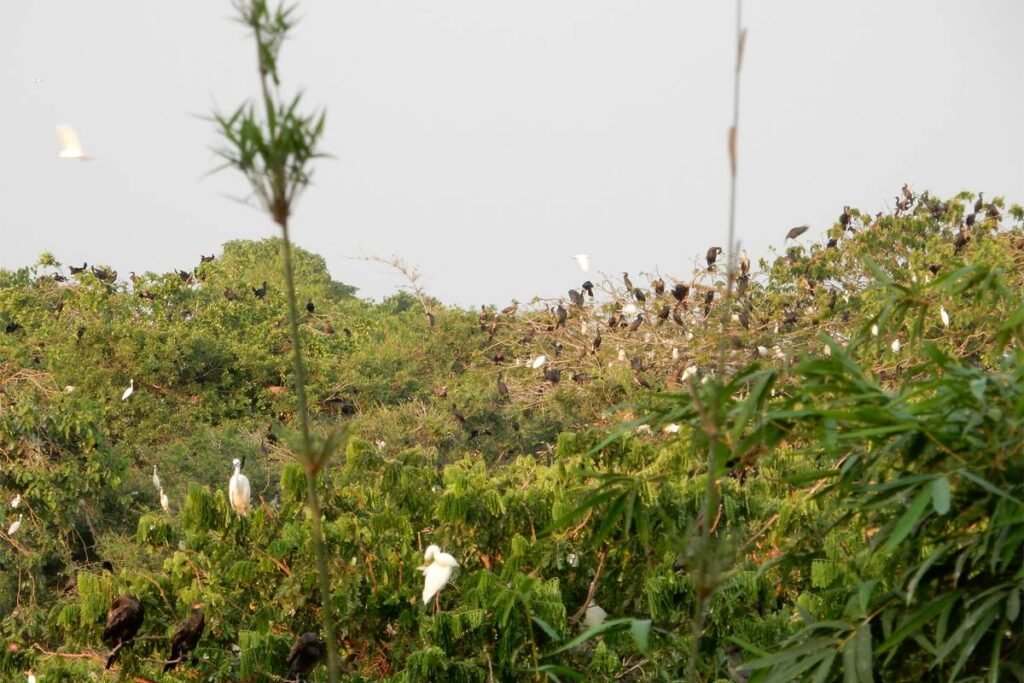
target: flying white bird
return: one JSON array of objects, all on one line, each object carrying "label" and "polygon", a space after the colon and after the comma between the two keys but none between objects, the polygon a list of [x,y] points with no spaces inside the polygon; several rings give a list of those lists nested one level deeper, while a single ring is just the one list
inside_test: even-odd
[{"label": "flying white bird", "polygon": [[241,474],[242,461],[237,458],[233,460],[234,472],[229,482],[229,500],[232,507],[239,515],[248,515],[250,511],[250,507],[251,493],[249,481],[245,475]]},{"label": "flying white bird", "polygon": [[574,256],[580,268],[585,272],[589,272],[589,256],[585,254],[578,254]]},{"label": "flying white bird", "polygon": [[18,508],[22,500],[22,496],[19,492],[15,497],[10,503],[10,507],[15,509]]},{"label": "flying white bird", "polygon": [[533,369],[537,369],[543,366],[547,362],[546,355],[541,355],[532,360],[531,366]]},{"label": "flying white bird", "polygon": [[162,487],[160,478],[158,474],[157,465],[154,464],[153,468],[152,481],[154,486],[157,491],[162,491]]},{"label": "flying white bird", "polygon": [[23,515],[19,514],[18,519],[13,522],[9,527],[7,533],[9,537],[15,535],[20,528],[22,521]]},{"label": "flying white bird", "polygon": [[944,307],[940,307],[940,317],[942,321],[944,327],[949,327],[950,323],[950,317],[948,313]]},{"label": "flying white bird", "polygon": [[125,389],[120,400],[125,401],[133,395],[135,389],[134,384],[134,379],[131,379],[129,387]]},{"label": "flying white bird", "polygon": [[74,129],[69,124],[60,124],[56,127],[62,148],[58,155],[60,159],[90,160],[93,158],[84,154],[80,141]]},{"label": "flying white bird", "polygon": [[169,501],[168,497],[165,493],[162,488],[159,489],[160,499],[160,504],[163,511],[168,512],[169,510]]},{"label": "flying white bird", "polygon": [[429,545],[426,550],[424,556],[424,565],[417,568],[424,574],[424,586],[422,594],[423,603],[427,604],[449,581],[454,567],[460,566],[452,555],[442,552],[438,545]]},{"label": "flying white bird", "polygon": [[603,623],[607,616],[607,614],[605,610],[593,600],[591,600],[586,610],[583,622],[587,628],[593,628]]}]

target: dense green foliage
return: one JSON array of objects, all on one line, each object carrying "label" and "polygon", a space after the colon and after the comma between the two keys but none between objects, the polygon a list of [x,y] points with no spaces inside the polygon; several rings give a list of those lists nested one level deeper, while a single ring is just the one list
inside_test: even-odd
[{"label": "dense green foliage", "polygon": [[[316,306],[300,320],[314,432],[322,438],[346,426],[342,453],[318,477],[333,591],[325,601],[318,588],[299,449],[279,240],[232,242],[191,276],[148,273],[125,283],[85,272],[72,277],[47,254],[35,266],[0,274],[0,372],[0,634],[8,645],[0,655],[4,679],[31,669],[48,680],[85,680],[102,669],[101,625],[111,596],[130,591],[146,604],[143,637],[123,653],[118,670],[150,680],[275,680],[297,634],[318,629],[325,604],[334,613],[347,680],[670,680],[695,673],[700,680],[1020,680],[1022,564],[1024,560],[1024,239],[1021,208],[992,203],[960,245],[958,227],[974,200],[966,194],[946,202],[918,195],[894,215],[850,219],[857,233],[833,225],[837,248],[795,246],[755,267],[744,295],[729,297],[725,269],[694,271],[679,323],[656,316],[673,298],[644,281],[646,319],[636,331],[606,322],[630,297],[610,280],[561,326],[546,301],[507,314],[459,310],[430,301],[436,324],[425,323],[421,301],[403,292],[375,305],[331,278],[322,259],[300,250],[293,252],[299,300]],[[206,604],[207,626],[195,663],[161,675],[169,634],[196,598]],[[461,562],[437,614],[420,604],[422,551],[435,542]],[[231,514],[225,491],[233,457],[243,457],[258,505],[248,519]],[[610,618],[587,633],[580,618],[592,595]],[[164,513],[149,478],[157,463],[171,509]],[[15,536],[4,533],[19,513],[25,520]],[[119,400],[132,378],[137,392]]]}]

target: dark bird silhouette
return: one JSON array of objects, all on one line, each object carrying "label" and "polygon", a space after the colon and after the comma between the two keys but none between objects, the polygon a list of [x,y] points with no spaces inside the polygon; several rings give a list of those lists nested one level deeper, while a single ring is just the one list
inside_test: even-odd
[{"label": "dark bird silhouette", "polygon": [[629,277],[627,272],[623,272],[623,280],[626,290],[629,292],[633,291],[634,287]]},{"label": "dark bird silhouette", "polygon": [[747,290],[749,283],[749,274],[743,274],[737,278],[737,297],[743,297]]},{"label": "dark bird silhouette", "polygon": [[107,660],[105,668],[109,669],[116,660],[122,648],[132,642],[143,622],[144,616],[144,609],[142,603],[134,596],[126,594],[116,598],[108,610],[105,628],[102,635],[102,641],[113,648]]},{"label": "dark bird silhouette", "polygon": [[954,242],[955,252],[957,255],[970,240],[970,230],[969,226],[964,226],[962,225],[959,230]]},{"label": "dark bird silhouette", "polygon": [[307,311],[309,314],[313,314],[315,311],[315,306],[311,299],[309,299],[305,307]]},{"label": "dark bird silhouette", "polygon": [[435,315],[431,312],[427,312],[426,314],[429,327],[432,328],[436,325],[436,319]]},{"label": "dark bird silhouette", "polygon": [[69,266],[72,275],[76,275],[81,273],[87,270],[88,264],[84,262],[82,267]]},{"label": "dark bird silhouette", "polygon": [[515,315],[518,309],[519,302],[513,299],[511,305],[504,308],[501,312],[503,315],[510,316]]},{"label": "dark bird silhouette", "polygon": [[966,216],[965,221],[968,228],[972,227],[976,221],[976,213],[971,213]]},{"label": "dark bird silhouette", "polygon": [[289,670],[285,680],[290,682],[297,683],[306,675],[310,673],[322,660],[325,650],[325,644],[320,641],[316,633],[308,632],[301,635],[293,647],[288,657]]},{"label": "dark bird silhouette", "polygon": [[903,183],[901,190],[904,197],[909,202],[913,200],[913,195],[907,183]]},{"label": "dark bird silhouette", "polygon": [[686,285],[681,283],[677,283],[672,290],[672,294],[675,299],[679,302],[683,302],[688,297],[689,291],[689,287]]},{"label": "dark bird silhouette", "polygon": [[607,319],[607,326],[611,329],[616,328],[621,320],[621,313],[617,310]]},{"label": "dark bird silhouette", "polygon": [[929,271],[934,275],[938,273],[941,268],[942,267],[938,264],[930,264],[928,267]]},{"label": "dark bird silhouette", "polygon": [[486,331],[488,326],[489,316],[485,305],[482,304],[480,307],[480,312],[478,316],[478,326],[481,331]]},{"label": "dark bird silhouette", "polygon": [[708,249],[706,256],[707,267],[708,271],[714,271],[715,263],[718,257],[723,251],[721,247],[714,246]]},{"label": "dark bird silhouette", "polygon": [[657,315],[657,325],[659,326],[663,324],[668,318],[671,312],[671,308],[668,304],[664,304],[660,310]]},{"label": "dark bird silhouette", "polygon": [[262,299],[266,296],[267,292],[267,282],[263,280],[262,286],[258,288],[252,288],[252,292],[257,299]]},{"label": "dark bird silhouette", "polygon": [[177,273],[182,282],[188,283],[192,279],[193,275],[191,272],[180,270],[178,270]]},{"label": "dark bird silhouette", "polygon": [[787,233],[786,239],[796,239],[806,232],[810,227],[806,225],[802,225],[791,228]]},{"label": "dark bird silhouette", "polygon": [[986,212],[986,216],[990,218],[998,218],[1000,215],[998,208],[994,203],[990,203],[987,207]]},{"label": "dark bird silhouette", "polygon": [[502,373],[499,373],[497,377],[497,388],[498,392],[502,399],[508,399],[509,395],[509,391],[507,386],[503,379]]},{"label": "dark bird silhouette", "polygon": [[555,368],[549,367],[544,371],[544,378],[552,384],[556,384],[560,381],[561,377],[561,371]]},{"label": "dark bird silhouette", "polygon": [[592,341],[592,351],[596,353],[600,347],[602,342],[602,338],[599,331],[595,337]]},{"label": "dark bird silhouette", "polygon": [[205,627],[205,617],[202,607],[202,603],[196,602],[191,605],[191,614],[180,622],[171,638],[171,648],[169,658],[163,669],[165,673],[173,669],[190,653],[194,651],[201,637]]},{"label": "dark bird silhouette", "polygon": [[206,256],[202,255],[200,257],[200,263],[206,263],[211,262],[215,260],[215,255]]},{"label": "dark bird silhouette", "polygon": [[837,248],[838,243],[838,239],[836,238],[830,238],[827,243],[826,248],[826,249],[830,249]]},{"label": "dark bird silhouette", "polygon": [[224,298],[230,301],[235,301],[240,299],[239,295],[229,288],[225,288],[223,292]]},{"label": "dark bird silhouette", "polygon": [[571,303],[579,308],[583,308],[584,304],[584,299],[583,295],[575,289],[569,289],[568,293]]},{"label": "dark bird silhouette", "polygon": [[581,383],[587,382],[591,379],[589,375],[585,373],[577,372],[572,372],[571,378],[574,382]]},{"label": "dark bird silhouette", "polygon": [[684,326],[684,321],[681,315],[682,306],[681,302],[673,308],[672,313],[672,318],[675,323],[680,326]]},{"label": "dark bird silhouette", "polygon": [[151,292],[151,291],[147,289],[142,289],[138,294],[139,298],[146,300],[152,301],[156,299],[156,295]]},{"label": "dark bird silhouette", "polygon": [[643,322],[643,314],[641,313],[631,322],[628,328],[628,332],[635,332],[640,326]]},{"label": "dark bird silhouette", "polygon": [[567,312],[565,308],[559,303],[556,308],[557,327],[562,327],[565,325],[567,318]]},{"label": "dark bird silhouette", "polygon": [[594,298],[593,283],[588,280],[581,285],[582,289],[586,291],[590,298]]},{"label": "dark bird silhouette", "polygon": [[978,197],[974,205],[974,212],[979,213],[984,206],[983,197],[983,193],[979,191]]},{"label": "dark bird silhouette", "polygon": [[850,229],[851,215],[849,206],[844,206],[843,212],[840,217],[839,221],[844,229]]},{"label": "dark bird silhouette", "polygon": [[784,324],[795,324],[797,321],[797,314],[795,310],[791,310],[786,312],[783,320]]},{"label": "dark bird silhouette", "polygon": [[76,345],[80,342],[86,330],[86,327],[79,326],[76,331]]},{"label": "dark bird silhouette", "polygon": [[633,289],[633,294],[637,302],[642,304],[646,302],[646,297],[643,291],[638,287]]},{"label": "dark bird silhouette", "polygon": [[11,321],[6,324],[5,329],[6,334],[12,334],[16,332],[21,328],[20,324],[14,321]]},{"label": "dark bird silhouette", "polygon": [[715,293],[713,290],[710,290],[705,293],[704,298],[704,313],[705,319],[709,314],[714,297]]},{"label": "dark bird silhouette", "polygon": [[664,295],[665,287],[665,282],[659,278],[652,281],[651,285],[654,291],[656,296]]}]

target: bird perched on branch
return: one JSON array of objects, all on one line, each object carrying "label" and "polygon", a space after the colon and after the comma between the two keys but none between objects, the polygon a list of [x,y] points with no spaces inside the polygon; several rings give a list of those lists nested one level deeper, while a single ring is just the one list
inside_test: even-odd
[{"label": "bird perched on branch", "polygon": [[171,639],[171,645],[170,656],[163,669],[165,673],[173,669],[190,653],[194,651],[201,637],[205,627],[205,616],[202,609],[203,605],[200,601],[191,604],[191,613],[177,627]]},{"label": "bird perched on branch", "polygon": [[251,492],[249,479],[240,472],[245,460],[233,459],[234,472],[229,481],[229,500],[232,507],[236,513],[244,516],[249,514],[251,509]]},{"label": "bird perched on branch", "polygon": [[634,287],[631,281],[627,272],[623,272],[623,281],[627,292],[633,292]]},{"label": "bird perched on branch", "polygon": [[592,298],[594,297],[594,293],[593,289],[594,287],[593,283],[589,280],[588,280],[581,284],[581,289],[585,290],[589,297]]},{"label": "bird perched on branch", "polygon": [[141,626],[144,619],[144,608],[141,602],[135,597],[126,593],[115,599],[108,610],[105,628],[102,635],[102,641],[113,648],[107,660],[105,668],[109,669],[116,660],[122,648],[126,645],[130,645]]},{"label": "bird perched on branch", "polygon": [[712,271],[714,270],[716,261],[719,255],[723,253],[722,248],[716,246],[708,249],[706,254],[707,270]]},{"label": "bird perched on branch", "polygon": [[289,669],[288,674],[284,680],[294,683],[298,683],[306,675],[313,671],[323,658],[326,649],[325,644],[321,641],[316,633],[309,632],[301,634],[290,652],[288,658]]},{"label": "bird perched on branch", "polygon": [[427,604],[431,599],[438,595],[440,591],[450,580],[453,569],[459,565],[457,561],[452,555],[442,552],[439,546],[433,544],[428,546],[424,554],[424,565],[417,568],[424,574],[424,587],[422,593],[423,604]]}]

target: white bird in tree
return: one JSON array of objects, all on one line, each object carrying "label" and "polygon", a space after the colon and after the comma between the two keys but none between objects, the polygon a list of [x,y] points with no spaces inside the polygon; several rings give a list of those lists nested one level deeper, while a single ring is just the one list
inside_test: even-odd
[{"label": "white bird in tree", "polygon": [[574,256],[574,257],[582,271],[587,272],[589,271],[589,256],[585,254],[578,254]]},{"label": "white bird in tree", "polygon": [[162,486],[160,478],[158,472],[157,465],[154,464],[153,469],[152,479],[155,489],[162,492]]},{"label": "white bird in tree", "polygon": [[251,491],[249,481],[246,476],[240,472],[244,462],[236,458],[233,460],[234,472],[229,482],[229,500],[232,507],[239,515],[249,515],[251,507]]},{"label": "white bird in tree", "polygon": [[605,610],[593,600],[591,600],[585,612],[583,623],[588,628],[592,628],[598,626],[604,622],[607,616],[607,614]]},{"label": "white bird in tree", "polygon": [[84,154],[81,143],[75,130],[69,124],[60,124],[56,127],[62,148],[58,155],[60,159],[89,160],[93,158]]},{"label": "white bird in tree", "polygon": [[19,492],[15,497],[10,503],[10,507],[14,509],[18,508],[22,500],[22,496]]},{"label": "white bird in tree", "polygon": [[19,514],[18,519],[13,522],[9,527],[7,532],[8,536],[12,536],[16,534],[20,528],[22,523],[23,515]]},{"label": "white bird in tree", "polygon": [[[442,552],[438,545],[429,545],[426,550],[424,556],[424,565],[417,568],[424,574],[424,586],[422,594],[423,603],[427,604],[432,598],[439,595],[440,590],[449,582],[454,567],[460,566],[452,555]],[[438,605],[435,601],[435,612]]]},{"label": "white bird in tree", "polygon": [[134,383],[134,379],[131,379],[129,387],[125,389],[120,400],[125,401],[132,396],[135,390]]},{"label": "white bird in tree", "polygon": [[169,510],[169,500],[167,496],[162,488],[159,489],[160,500],[160,504],[163,511],[168,512]]}]

